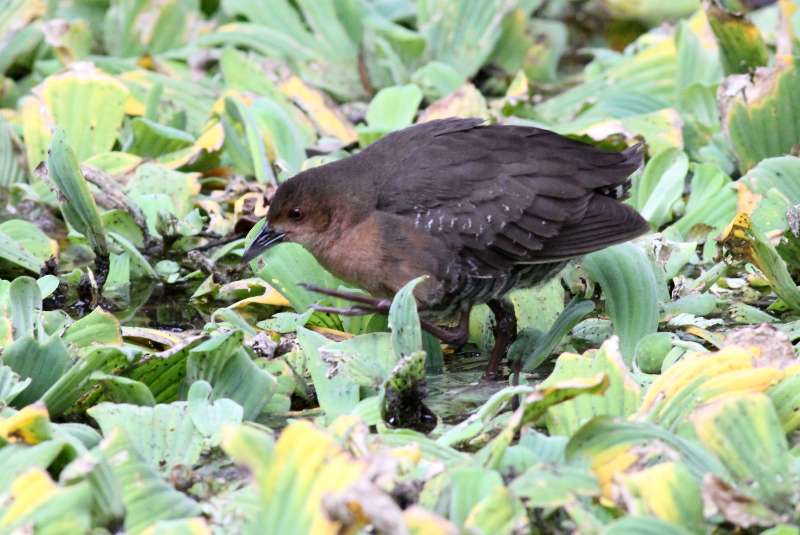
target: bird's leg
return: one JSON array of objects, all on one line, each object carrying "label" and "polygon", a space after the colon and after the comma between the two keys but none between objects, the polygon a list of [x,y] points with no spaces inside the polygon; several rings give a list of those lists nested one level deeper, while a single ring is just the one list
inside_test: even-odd
[{"label": "bird's leg", "polygon": [[461,314],[457,326],[450,328],[442,327],[426,320],[421,318],[420,321],[422,328],[446,344],[457,347],[461,347],[466,343],[469,333],[469,325],[470,309],[466,308]]},{"label": "bird's leg", "polygon": [[515,312],[513,306],[509,301],[500,299],[493,299],[487,303],[494,315],[495,321],[493,332],[495,341],[486,370],[483,376],[483,380],[496,380],[498,377],[498,369],[509,347],[516,337],[517,326]]},{"label": "bird's leg", "polygon": [[[392,300],[375,298],[358,293],[329,289],[310,284],[300,283],[302,287],[313,292],[354,302],[359,304],[358,306],[343,308],[314,305],[314,310],[319,312],[339,314],[345,316],[356,316],[377,313],[388,314]],[[420,318],[420,324],[423,329],[447,344],[457,346],[463,345],[468,338],[469,318],[469,309],[465,309],[460,316],[458,325],[453,328],[442,327],[428,320]]]},{"label": "bird's leg", "polygon": [[373,309],[368,311],[350,315],[361,315],[378,312],[388,313],[392,300],[375,298],[361,293],[330,289],[307,283],[301,283],[298,285],[312,292],[362,304],[364,307],[353,307],[357,310],[364,309]]}]

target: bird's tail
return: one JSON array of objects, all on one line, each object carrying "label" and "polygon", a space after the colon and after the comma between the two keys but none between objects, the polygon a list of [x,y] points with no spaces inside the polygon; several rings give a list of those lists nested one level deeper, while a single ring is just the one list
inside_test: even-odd
[{"label": "bird's tail", "polygon": [[622,152],[625,158],[619,167],[627,176],[623,182],[612,185],[604,186],[595,190],[596,192],[619,201],[624,200],[628,197],[628,193],[632,185],[630,177],[633,173],[642,167],[644,154],[644,146],[641,142],[627,149]]}]

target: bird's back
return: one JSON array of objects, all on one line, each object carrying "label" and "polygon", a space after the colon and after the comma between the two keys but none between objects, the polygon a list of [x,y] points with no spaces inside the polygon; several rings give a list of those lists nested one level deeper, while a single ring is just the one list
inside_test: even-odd
[{"label": "bird's back", "polygon": [[447,119],[417,125],[392,134],[372,145],[352,162],[355,175],[369,176],[376,194],[376,211],[406,220],[414,232],[427,234],[442,244],[442,260],[431,275],[443,287],[436,302],[427,304],[444,311],[498,297],[515,287],[530,286],[553,275],[569,259],[636,237],[650,229],[646,221],[631,207],[620,202],[629,184],[629,177],[642,163],[641,151],[637,146],[622,152],[608,152],[542,129],[519,126],[485,125],[478,119]]}]

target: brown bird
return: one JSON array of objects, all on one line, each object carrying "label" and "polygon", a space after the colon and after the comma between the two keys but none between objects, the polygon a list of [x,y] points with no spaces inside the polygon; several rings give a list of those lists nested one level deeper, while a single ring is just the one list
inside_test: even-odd
[{"label": "brown bird", "polygon": [[[609,152],[542,129],[522,126],[484,125],[480,119],[450,119],[427,122],[394,132],[348,158],[301,172],[279,186],[270,203],[265,225],[242,257],[246,262],[283,240],[302,244],[331,273],[368,291],[374,298],[309,286],[311,290],[361,303],[350,309],[317,308],[322,311],[357,314],[388,311],[391,297],[407,282],[422,275],[429,276],[415,291],[424,328],[447,343],[460,345],[466,342],[470,307],[486,302],[495,314],[495,344],[485,376],[494,377],[507,348],[517,333],[513,307],[503,298],[511,289],[531,287],[556,275],[568,260],[631,239],[650,230],[647,222],[631,207],[620,202],[630,184],[628,176],[640,167],[643,155],[639,145],[621,152]],[[437,322],[458,320],[456,328],[440,327]]]}]

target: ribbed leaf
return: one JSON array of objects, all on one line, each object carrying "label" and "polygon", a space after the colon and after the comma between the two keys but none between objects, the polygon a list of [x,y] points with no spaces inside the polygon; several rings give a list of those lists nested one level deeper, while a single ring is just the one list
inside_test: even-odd
[{"label": "ribbed leaf", "polygon": [[[126,531],[132,534],[140,533],[149,526],[160,520],[194,517],[200,514],[200,507],[196,502],[180,493],[161,478],[154,468],[144,460],[122,428],[114,428],[107,435],[100,447],[101,452],[110,465],[115,479],[121,488],[126,512],[124,523]],[[138,432],[146,432],[148,428],[140,428]]]},{"label": "ribbed leaf", "polygon": [[588,255],[583,262],[584,267],[592,278],[599,283],[603,291],[606,309],[620,338],[620,347],[626,363],[630,364],[633,358],[636,345],[642,337],[657,330],[659,316],[658,305],[658,282],[651,262],[640,249],[631,244],[622,244]]},{"label": "ribbed leaf", "polygon": [[730,76],[720,90],[723,125],[739,161],[740,170],[744,172],[752,168],[763,159],[788,154],[800,141],[800,122],[796,117],[796,104],[800,99],[800,70],[796,61],[792,58],[778,61],[774,66],[767,69],[759,69],[751,79],[748,75]]}]

